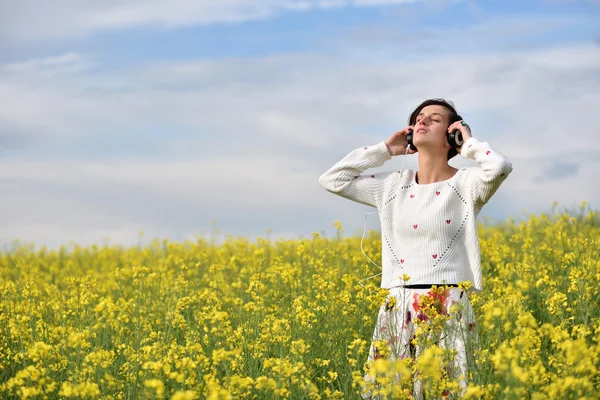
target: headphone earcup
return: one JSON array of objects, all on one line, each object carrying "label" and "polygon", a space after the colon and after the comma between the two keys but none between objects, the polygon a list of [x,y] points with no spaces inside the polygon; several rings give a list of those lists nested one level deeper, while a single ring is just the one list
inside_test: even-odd
[{"label": "headphone earcup", "polygon": [[414,132],[411,128],[406,136],[407,141],[410,146],[410,148],[416,151],[417,151],[417,149],[413,142]]},{"label": "headphone earcup", "polygon": [[460,130],[455,130],[453,131],[448,133],[447,136],[448,142],[452,148],[457,148],[461,147],[464,143],[462,132],[458,131]]}]

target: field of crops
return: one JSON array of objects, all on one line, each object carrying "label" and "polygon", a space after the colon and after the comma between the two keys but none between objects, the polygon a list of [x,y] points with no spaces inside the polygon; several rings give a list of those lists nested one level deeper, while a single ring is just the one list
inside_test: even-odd
[{"label": "field of crops", "polygon": [[[412,374],[420,375],[427,398],[458,398],[459,382],[443,377],[444,350],[431,344],[416,361],[409,357],[394,363],[383,356],[372,365],[365,365],[378,308],[386,298],[386,291],[377,288],[377,278],[362,287],[357,281],[378,272],[360,252],[360,237],[346,237],[337,222],[337,238],[323,238],[319,234],[295,240],[259,240],[255,242],[232,237],[220,246],[206,241],[179,243],[159,241],[144,247],[68,247],[58,252],[21,246],[0,255],[0,398],[55,398],[282,399],[357,398],[365,373],[374,379],[370,391],[384,398],[409,398]],[[515,399],[597,399],[600,395],[600,214],[583,204],[580,209],[535,215],[523,222],[479,225],[484,276],[484,293],[470,296],[476,315],[480,344],[464,398]],[[380,256],[380,239],[374,231],[364,241],[365,252],[376,261]]]}]

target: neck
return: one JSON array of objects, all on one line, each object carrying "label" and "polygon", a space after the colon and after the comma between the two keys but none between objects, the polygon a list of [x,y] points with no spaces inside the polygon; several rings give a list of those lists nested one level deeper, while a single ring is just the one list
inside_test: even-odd
[{"label": "neck", "polygon": [[456,169],[448,165],[447,159],[438,155],[434,155],[426,153],[419,153],[418,160],[419,167],[418,176],[418,184],[428,184],[446,180],[451,178],[456,173]]}]

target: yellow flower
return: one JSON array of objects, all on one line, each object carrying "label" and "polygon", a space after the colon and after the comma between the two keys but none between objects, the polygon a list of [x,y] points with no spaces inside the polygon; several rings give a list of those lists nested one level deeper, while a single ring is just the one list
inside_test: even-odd
[{"label": "yellow flower", "polygon": [[293,354],[300,355],[304,354],[309,350],[310,346],[311,345],[307,345],[303,339],[298,339],[300,340],[294,341],[291,344],[291,353]]},{"label": "yellow flower", "polygon": [[467,399],[479,399],[483,398],[486,392],[485,388],[480,386],[468,386],[465,391],[462,398]]},{"label": "yellow flower", "polygon": [[197,393],[193,391],[189,390],[185,391],[177,391],[171,396],[171,400],[193,400],[198,399]]},{"label": "yellow flower", "polygon": [[260,376],[255,379],[255,387],[260,390],[275,390],[277,387],[277,382],[271,378],[269,378],[265,376]]},{"label": "yellow flower", "polygon": [[144,386],[155,389],[156,397],[161,398],[163,397],[164,393],[164,384],[161,380],[157,379],[150,379],[152,380],[148,380],[144,381]]}]

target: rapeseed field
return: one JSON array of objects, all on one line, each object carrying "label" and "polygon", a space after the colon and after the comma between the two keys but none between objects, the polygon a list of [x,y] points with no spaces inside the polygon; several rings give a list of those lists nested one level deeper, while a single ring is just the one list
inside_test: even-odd
[{"label": "rapeseed field", "polygon": [[[479,223],[485,291],[469,295],[476,315],[479,341],[465,391],[460,394],[459,383],[444,375],[444,360],[453,354],[420,336],[422,351],[419,357],[393,361],[383,356],[366,365],[377,312],[388,296],[375,278],[360,286],[358,281],[379,271],[360,252],[360,237],[345,237],[342,226],[336,221],[337,237],[327,239],[315,231],[311,237],[285,240],[230,238],[218,246],[209,239],[179,243],[156,240],[146,247],[69,246],[53,251],[21,245],[0,254],[0,398],[220,399],[355,399],[363,389],[380,398],[411,398],[412,375],[420,378],[426,398],[517,399],[600,399],[600,214],[583,203],[579,209],[533,215],[521,222]],[[380,237],[371,231],[362,246],[373,260],[380,260]],[[431,320],[443,322],[444,315],[434,315]],[[423,299],[423,309],[436,307]]]}]

